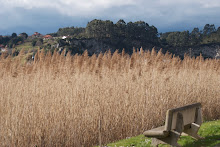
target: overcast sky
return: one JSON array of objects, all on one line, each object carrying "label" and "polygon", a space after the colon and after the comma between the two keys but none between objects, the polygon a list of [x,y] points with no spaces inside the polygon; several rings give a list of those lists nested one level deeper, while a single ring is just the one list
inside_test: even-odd
[{"label": "overcast sky", "polygon": [[94,19],[111,20],[115,23],[120,19],[124,19],[126,22],[143,20],[149,24],[157,27],[159,32],[191,30],[195,27],[203,28],[205,24],[215,24],[217,29],[220,25],[220,0],[149,0],[0,0],[0,35],[10,35],[14,32],[19,33],[26,32],[30,34],[37,31],[44,34],[55,32],[61,27],[76,26],[81,27],[79,26],[85,27],[88,22]]}]

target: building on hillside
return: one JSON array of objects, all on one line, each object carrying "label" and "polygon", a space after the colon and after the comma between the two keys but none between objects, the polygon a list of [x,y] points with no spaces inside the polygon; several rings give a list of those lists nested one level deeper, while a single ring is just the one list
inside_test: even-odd
[{"label": "building on hillside", "polygon": [[68,38],[71,38],[71,36],[67,35],[69,36],[63,36],[62,39],[64,39],[64,40]]},{"label": "building on hillside", "polygon": [[68,36],[63,36],[62,39],[66,39],[67,37]]},{"label": "building on hillside", "polygon": [[34,37],[39,38],[43,37],[43,35],[37,32],[36,32],[31,36]]},{"label": "building on hillside", "polygon": [[7,50],[7,46],[5,46],[2,44],[0,44],[0,51],[2,52],[6,52]]},{"label": "building on hillside", "polygon": [[44,40],[49,40],[54,38],[50,35],[46,35],[42,38],[44,38]]}]

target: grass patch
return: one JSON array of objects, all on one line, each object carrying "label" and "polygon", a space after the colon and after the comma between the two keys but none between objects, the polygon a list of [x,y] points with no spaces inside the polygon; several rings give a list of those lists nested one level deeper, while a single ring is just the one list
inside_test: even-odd
[{"label": "grass patch", "polygon": [[127,146],[125,147],[129,146],[128,147],[132,146],[139,147],[146,146],[150,146],[151,142],[151,139],[147,138],[143,135],[138,135],[140,136],[133,137],[118,141],[118,142],[113,143],[106,145],[109,147],[113,147],[118,146],[116,147],[123,146]]},{"label": "grass patch", "polygon": [[192,147],[209,146],[214,146],[218,144],[220,144],[220,120],[216,121],[214,121],[203,123],[198,133],[200,136],[204,137],[204,139],[196,140],[188,136],[182,136],[178,143],[183,146],[186,147]]},{"label": "grass patch", "polygon": [[31,49],[38,49],[39,47],[40,46],[35,46],[33,47],[31,42],[25,42],[25,43],[18,45],[14,48],[17,48],[18,50],[25,49],[23,50],[27,51]]},{"label": "grass patch", "polygon": [[[204,139],[196,140],[189,136],[181,136],[179,141],[178,142],[181,146],[186,147],[196,147],[207,146],[212,147],[218,145],[218,143],[220,147],[220,120],[216,120],[218,121],[212,121],[203,123],[198,133],[201,137],[204,137]],[[127,139],[121,140],[117,142],[108,144],[107,146],[110,147],[129,147],[133,146],[138,147],[150,147],[151,145],[151,139],[149,138],[144,137],[144,135],[138,135],[140,136],[132,137]],[[167,147],[170,145],[166,145],[165,144],[161,145],[158,146],[162,147]]]}]

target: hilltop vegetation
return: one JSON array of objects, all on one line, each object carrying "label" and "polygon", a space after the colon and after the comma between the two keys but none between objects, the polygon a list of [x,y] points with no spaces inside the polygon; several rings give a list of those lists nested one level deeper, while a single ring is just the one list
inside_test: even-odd
[{"label": "hilltop vegetation", "polygon": [[[17,48],[23,44],[27,42],[31,43],[30,49],[36,46],[42,48],[53,51],[56,50],[61,50],[65,49],[72,52],[73,55],[77,53],[82,54],[87,48],[89,55],[96,53],[104,52],[110,49],[113,53],[117,48],[121,52],[123,48],[127,54],[132,54],[132,48],[138,48],[142,47],[145,49],[150,49],[154,47],[157,49],[163,48],[164,52],[168,51],[174,53],[183,57],[184,53],[192,54],[194,56],[199,56],[201,52],[205,57],[209,57],[214,58],[220,51],[219,44],[220,46],[220,26],[216,29],[214,25],[206,24],[202,30],[199,30],[199,28],[194,28],[192,32],[186,31],[181,32],[179,31],[173,32],[159,33],[156,27],[145,22],[144,21],[130,22],[127,23],[122,19],[115,23],[109,20],[104,21],[95,19],[88,23],[85,28],[81,27],[71,27],[61,28],[55,33],[51,33],[52,38],[47,38],[45,39],[43,35],[35,34],[28,37],[26,33],[19,34],[19,36],[14,33],[10,36],[0,36],[0,43],[9,48]],[[201,49],[205,46],[208,46],[208,49],[204,51]],[[209,50],[214,53],[209,54]],[[196,49],[199,51],[194,51]]]},{"label": "hilltop vegetation", "polygon": [[0,146],[86,146],[90,147],[99,144],[99,135],[104,144],[128,137],[135,136],[141,134],[146,130],[163,124],[165,117],[165,110],[201,101],[204,120],[220,119],[219,99],[220,95],[219,87],[220,83],[220,60],[214,59],[208,59],[204,60],[201,56],[195,59],[187,56],[182,60],[169,54],[162,54],[162,52],[148,51],[141,50],[139,51],[134,50],[131,56],[122,51],[122,53],[116,52],[113,54],[107,52],[103,54],[88,56],[88,52],[78,55],[71,56],[70,52],[65,56],[64,52],[60,53],[56,52],[52,55],[50,51],[40,50],[35,54],[34,61],[25,62],[23,59],[25,55],[23,49],[17,57],[8,56],[7,58],[2,54],[0,61],[0,115],[1,119],[0,124]]}]

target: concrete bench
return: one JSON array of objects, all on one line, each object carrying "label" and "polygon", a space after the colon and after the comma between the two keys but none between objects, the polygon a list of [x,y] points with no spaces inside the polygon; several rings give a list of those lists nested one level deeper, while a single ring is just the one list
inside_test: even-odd
[{"label": "concrete bench", "polygon": [[201,103],[197,103],[189,105],[173,109],[169,109],[166,114],[166,118],[165,125],[160,127],[149,130],[144,132],[145,137],[152,137],[152,145],[157,146],[157,145],[162,143],[169,144],[173,146],[179,146],[177,142],[182,133],[183,132],[191,136],[196,139],[200,139],[201,138],[197,133],[202,123]]}]

